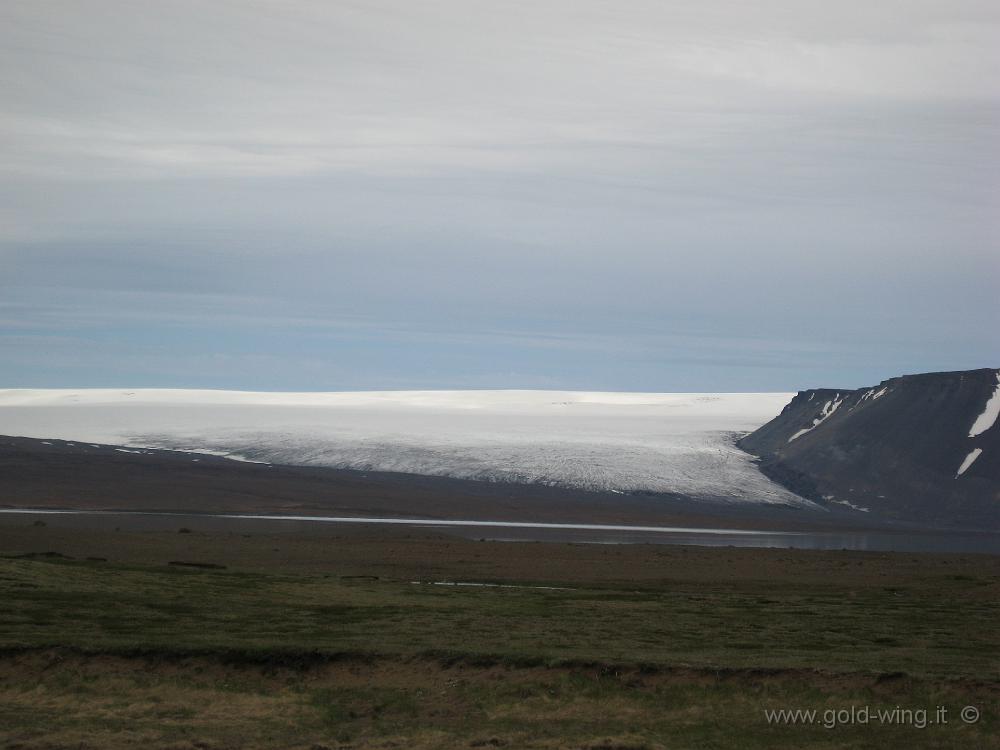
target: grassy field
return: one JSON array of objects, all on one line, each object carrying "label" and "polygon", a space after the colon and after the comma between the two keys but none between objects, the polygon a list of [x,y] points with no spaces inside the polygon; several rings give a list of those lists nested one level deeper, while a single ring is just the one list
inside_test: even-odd
[{"label": "grassy field", "polygon": [[[167,534],[88,533],[8,526],[0,530],[0,650],[0,735],[8,748],[77,747],[484,747],[663,748],[690,747],[1000,747],[1000,559],[982,556],[953,557],[755,550],[481,543],[441,538],[352,537],[336,540]],[[846,724],[827,712],[852,708],[917,710],[891,723]],[[811,709],[819,712],[811,726],[768,723],[764,709]],[[504,583],[503,587],[434,585],[441,580]],[[982,717],[970,725],[958,717],[963,706],[976,706]],[[170,565],[171,561],[227,566],[210,568]],[[262,553],[281,549],[282,566]],[[86,560],[100,546],[107,561]]]}]

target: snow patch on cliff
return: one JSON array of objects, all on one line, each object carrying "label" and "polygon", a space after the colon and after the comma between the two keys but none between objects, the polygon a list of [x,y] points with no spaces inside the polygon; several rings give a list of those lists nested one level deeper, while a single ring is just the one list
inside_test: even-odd
[{"label": "snow patch on cliff", "polygon": [[838,392],[834,399],[825,403],[819,415],[813,421],[811,426],[800,430],[787,439],[788,444],[805,434],[813,430],[832,416],[843,402]]},{"label": "snow patch on cliff", "polygon": [[975,448],[967,455],[958,469],[956,475],[956,479],[960,476],[976,461],[983,451],[981,448]]},{"label": "snow patch on cliff", "polygon": [[993,393],[986,403],[983,411],[977,418],[970,429],[968,436],[975,437],[993,427],[1000,415],[1000,371],[998,371],[996,376],[997,380],[997,385]]}]

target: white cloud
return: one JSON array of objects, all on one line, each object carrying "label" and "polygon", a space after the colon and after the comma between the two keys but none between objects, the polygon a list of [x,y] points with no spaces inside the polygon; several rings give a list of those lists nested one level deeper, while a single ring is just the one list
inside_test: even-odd
[{"label": "white cloud", "polygon": [[761,6],[727,2],[689,4],[576,2],[291,3],[141,3],[107,1],[12,5],[6,8],[1,61],[6,72],[0,128],[6,148],[0,168],[9,173],[81,178],[292,175],[345,171],[434,172],[437,168],[544,169],[578,163],[597,170],[592,147],[603,146],[599,161],[628,163],[633,149],[685,149],[691,144],[740,149],[743,131],[793,121],[830,107],[866,106],[869,99],[922,101],[928,106],[960,100],[998,100],[996,40],[1000,14],[988,3],[953,3],[943,18],[939,4],[883,3],[881,12],[863,4],[766,3]]}]

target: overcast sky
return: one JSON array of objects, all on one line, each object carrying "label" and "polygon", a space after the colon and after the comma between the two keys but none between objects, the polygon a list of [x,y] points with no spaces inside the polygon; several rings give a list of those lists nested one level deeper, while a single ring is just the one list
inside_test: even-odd
[{"label": "overcast sky", "polygon": [[813,386],[857,387],[906,372],[1000,366],[1000,5],[994,0],[819,1],[471,0],[197,0],[4,0],[0,13],[0,387],[154,386],[308,390],[471,387],[707,391],[793,390]]}]

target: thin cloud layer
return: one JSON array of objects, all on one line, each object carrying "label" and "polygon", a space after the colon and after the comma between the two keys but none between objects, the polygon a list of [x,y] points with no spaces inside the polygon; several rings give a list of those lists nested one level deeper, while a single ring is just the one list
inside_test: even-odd
[{"label": "thin cloud layer", "polygon": [[7,355],[0,364],[3,385],[175,385],[273,388],[488,387],[779,390],[822,384],[854,386],[906,371],[995,365],[1000,268],[995,215],[1000,85],[996,84],[1000,13],[991,2],[805,3],[407,2],[259,2],[8,3],[0,12],[0,260],[0,334]]}]

